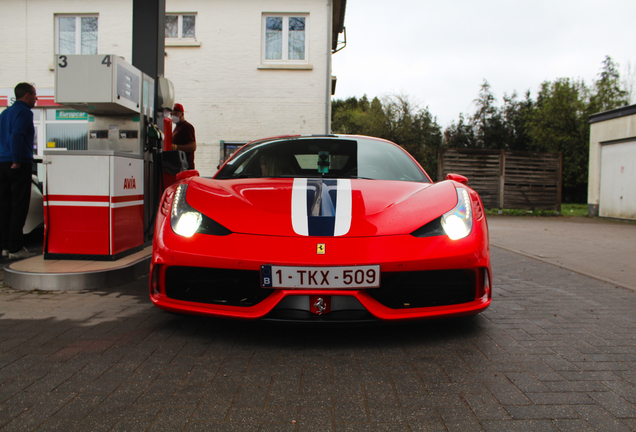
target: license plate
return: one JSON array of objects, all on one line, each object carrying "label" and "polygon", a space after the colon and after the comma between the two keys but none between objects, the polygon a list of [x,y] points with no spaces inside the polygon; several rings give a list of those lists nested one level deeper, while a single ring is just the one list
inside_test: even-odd
[{"label": "license plate", "polygon": [[316,267],[305,267],[261,265],[261,285],[265,288],[286,288],[309,289],[339,289],[362,288],[372,288],[380,286],[380,265],[358,266]]}]

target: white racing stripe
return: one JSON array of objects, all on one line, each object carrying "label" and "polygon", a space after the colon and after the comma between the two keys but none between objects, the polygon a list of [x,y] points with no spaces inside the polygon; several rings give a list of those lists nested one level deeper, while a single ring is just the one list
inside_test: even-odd
[{"label": "white racing stripe", "polygon": [[352,196],[351,183],[350,179],[338,179],[337,184],[336,212],[335,217],[335,221],[334,236],[341,236],[347,234],[351,226],[352,212]]},{"label": "white racing stripe", "polygon": [[[337,179],[337,190],[335,208],[335,219],[333,236],[342,236],[347,234],[350,230],[352,218],[352,188],[350,179]],[[295,233],[302,236],[309,236],[309,219],[307,207],[307,189],[308,179],[304,178],[296,178],[293,183],[291,208],[292,224]],[[334,217],[332,216],[323,216],[326,217]]]},{"label": "white racing stripe", "polygon": [[307,204],[307,178],[295,178],[293,184],[291,206],[292,226],[297,235],[308,236],[309,231],[308,227]]}]

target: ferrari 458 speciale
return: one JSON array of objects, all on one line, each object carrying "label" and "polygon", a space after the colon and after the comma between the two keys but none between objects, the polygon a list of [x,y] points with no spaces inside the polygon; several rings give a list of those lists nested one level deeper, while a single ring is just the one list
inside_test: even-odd
[{"label": "ferrari 458 speciale", "polygon": [[464,176],[449,173],[444,181],[434,182],[409,153],[394,143],[381,139],[358,136],[333,135],[325,136],[288,136],[252,141],[236,152],[212,178],[202,178],[195,172],[181,172],[177,182],[164,191],[156,221],[151,267],[150,298],[157,307],[168,311],[228,318],[303,321],[393,321],[471,315],[484,311],[491,304],[491,273],[487,222],[481,201]]}]

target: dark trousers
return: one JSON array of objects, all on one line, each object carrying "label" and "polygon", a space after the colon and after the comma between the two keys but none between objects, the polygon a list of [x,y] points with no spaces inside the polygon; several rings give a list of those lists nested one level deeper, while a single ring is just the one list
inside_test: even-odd
[{"label": "dark trousers", "polygon": [[2,250],[9,250],[10,253],[15,253],[19,251],[23,248],[23,228],[26,221],[30,203],[32,176],[32,163],[22,163],[18,169],[11,169],[12,162],[0,162],[0,246]]}]

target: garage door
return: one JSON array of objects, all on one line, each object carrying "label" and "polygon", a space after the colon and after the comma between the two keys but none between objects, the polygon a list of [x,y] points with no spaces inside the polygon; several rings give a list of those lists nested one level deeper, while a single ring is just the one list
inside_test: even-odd
[{"label": "garage door", "polygon": [[601,146],[601,166],[599,216],[629,219],[636,219],[636,141],[631,141],[614,144],[606,144]]}]

